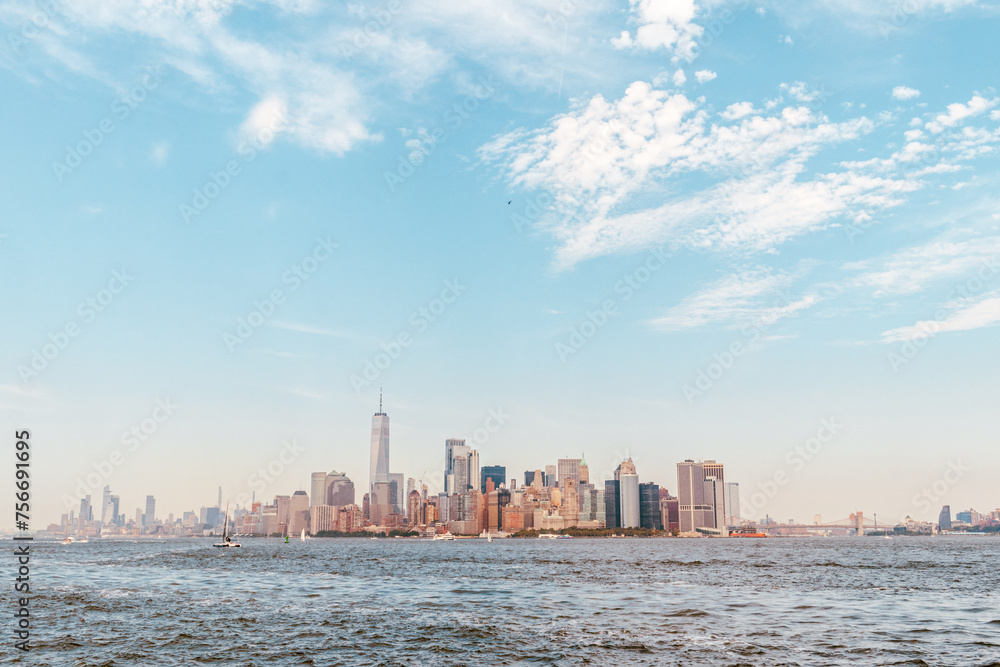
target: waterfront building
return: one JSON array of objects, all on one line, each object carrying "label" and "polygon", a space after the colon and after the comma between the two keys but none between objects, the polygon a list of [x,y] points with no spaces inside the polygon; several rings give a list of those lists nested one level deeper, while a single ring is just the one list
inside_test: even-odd
[{"label": "waterfront building", "polygon": [[940,512],[938,522],[938,528],[943,531],[952,529],[952,525],[951,513],[949,505],[944,505]]},{"label": "waterfront building", "polygon": [[[155,498],[151,495],[146,495],[145,512],[143,519],[143,528],[148,530],[152,528],[155,521]],[[88,505],[89,503],[89,495],[88,498]]]},{"label": "waterfront building", "polygon": [[630,457],[619,466],[619,485],[621,520],[620,526],[625,528],[640,527],[640,506],[638,474]]},{"label": "waterfront building", "polygon": [[639,500],[640,504],[639,513],[640,520],[639,521],[641,527],[652,530],[663,530],[662,516],[660,508],[659,487],[656,483],[644,483],[639,485]]},{"label": "waterfront building", "polygon": [[289,522],[289,512],[291,497],[286,495],[275,496],[276,515],[278,523],[276,533],[286,534]]},{"label": "waterfront building", "polygon": [[696,531],[700,528],[713,527],[714,521],[714,509],[705,502],[704,470],[701,464],[689,459],[677,464],[679,508],[679,531],[687,533]]},{"label": "waterfront building", "polygon": [[661,496],[660,503],[661,522],[664,530],[671,531],[680,530],[679,513],[679,501],[676,497],[670,496],[668,493],[665,498]]},{"label": "waterfront building", "polygon": [[739,483],[725,483],[725,525],[735,527],[741,525],[739,491]]},{"label": "waterfront building", "polygon": [[312,505],[309,510],[309,518],[310,524],[309,533],[315,535],[322,531],[330,531],[337,530],[336,526],[339,510],[339,508],[328,505]]},{"label": "waterfront building", "polygon": [[617,528],[621,527],[620,518],[621,509],[620,492],[620,481],[616,479],[614,480],[606,480],[604,495],[605,500],[604,515],[604,520],[606,528]]},{"label": "waterfront building", "polygon": [[704,480],[704,496],[706,505],[711,507],[710,523],[708,521],[706,527],[715,528],[725,531],[725,513],[723,483],[713,477],[709,477]]}]

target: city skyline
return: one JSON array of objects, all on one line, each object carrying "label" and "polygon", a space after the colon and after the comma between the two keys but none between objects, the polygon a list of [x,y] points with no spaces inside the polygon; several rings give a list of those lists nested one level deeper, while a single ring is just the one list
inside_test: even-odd
[{"label": "city skyline", "polygon": [[393,470],[439,471],[441,438],[462,438],[489,463],[528,467],[539,451],[552,460],[588,451],[595,479],[631,455],[654,478],[671,479],[677,460],[715,458],[739,473],[742,488],[770,488],[761,513],[844,516],[862,506],[933,519],[942,504],[980,508],[990,504],[1000,457],[992,419],[1000,360],[993,352],[1000,315],[1000,205],[994,192],[1000,144],[994,5],[970,0],[793,3],[732,1],[510,3],[460,4],[265,2],[105,7],[89,3],[3,6],[0,82],[12,103],[1,110],[3,219],[0,223],[0,309],[15,325],[0,329],[0,419],[11,429],[29,428],[39,444],[33,486],[40,516],[61,515],[67,495],[96,468],[114,470],[91,490],[97,513],[106,483],[132,508],[151,493],[166,508],[213,503],[217,486],[270,493],[291,479],[309,489],[311,473],[331,462],[360,476],[371,464],[366,423],[382,382],[393,389]]},{"label": "city skyline", "polygon": [[[773,493],[765,484],[744,488],[746,502],[740,503],[739,482],[726,482],[725,464],[714,459],[697,460],[689,459],[676,463],[676,477],[664,484],[662,479],[641,481],[631,456],[624,458],[608,476],[592,478],[583,453],[579,459],[561,458],[555,463],[524,470],[523,487],[531,487],[540,473],[541,485],[572,493],[572,506],[581,506],[581,518],[590,501],[576,495],[578,485],[586,485],[601,495],[594,498],[606,516],[614,515],[613,528],[644,528],[639,514],[647,514],[642,487],[655,487],[667,494],[673,481],[676,524],[682,534],[714,528],[756,524],[762,521],[806,525],[810,523],[795,517],[777,517],[764,510]],[[368,491],[364,498],[364,520],[378,526],[388,514],[408,515],[410,496],[419,484],[423,498],[440,496],[442,500],[468,490],[487,495],[486,489],[516,488],[516,477],[507,478],[508,465],[479,465],[479,452],[460,439],[444,439],[445,466],[440,476],[426,474],[418,478],[402,473],[389,473],[389,415],[384,410],[380,388],[379,408],[372,418]],[[317,507],[361,506],[354,483],[347,474],[334,469],[329,472],[311,472],[308,493],[301,486],[290,495],[273,495],[280,516],[287,513],[292,534],[308,528],[310,517],[290,518],[298,512],[307,512]],[[125,526],[125,513],[119,513],[120,499],[107,484],[102,488],[100,524]],[[65,493],[62,523],[73,523],[74,507],[79,506],[78,520],[94,520],[92,493],[75,498]],[[145,508],[136,508],[135,523],[147,532],[157,520],[155,494],[145,496]],[[238,494],[233,511],[270,502],[268,495],[255,492]],[[924,517],[908,514],[895,520],[882,518],[885,525],[928,522]],[[205,511],[214,509],[217,520],[220,516],[224,488],[219,486],[216,507],[201,507],[202,523],[206,523]],[[951,525],[949,504],[942,505],[937,524],[943,527],[942,519],[948,513],[947,525]],[[964,512],[971,516],[990,516],[971,507]],[[192,513],[183,509],[169,514],[186,517]],[[562,486],[567,479],[572,481],[572,490]],[[866,514],[877,522],[877,511]],[[232,501],[232,492],[226,493],[227,505]],[[770,483],[777,492],[779,479]],[[440,479],[441,487],[434,487],[435,479]],[[945,485],[960,480],[959,474]],[[445,509],[442,520],[450,520]],[[282,510],[282,498],[289,504]],[[299,495],[305,500],[295,504]],[[85,482],[77,490],[88,488]]]}]

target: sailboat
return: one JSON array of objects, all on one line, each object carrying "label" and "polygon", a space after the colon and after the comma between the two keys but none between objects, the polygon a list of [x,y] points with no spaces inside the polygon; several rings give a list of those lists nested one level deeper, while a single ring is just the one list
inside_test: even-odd
[{"label": "sailboat", "polygon": [[222,542],[213,544],[214,547],[223,548],[241,547],[241,545],[237,542],[232,541],[228,534],[228,508],[229,502],[227,501],[226,511],[225,515],[223,537]]},{"label": "sailboat", "polygon": [[301,541],[305,541],[306,540],[306,536],[304,528],[303,528],[300,535],[300,539]]}]

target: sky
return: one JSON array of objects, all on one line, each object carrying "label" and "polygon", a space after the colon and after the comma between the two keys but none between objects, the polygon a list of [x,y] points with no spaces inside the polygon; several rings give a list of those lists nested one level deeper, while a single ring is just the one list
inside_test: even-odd
[{"label": "sky", "polygon": [[367,486],[371,419],[381,391],[391,422],[390,468],[440,491],[445,438],[467,438],[485,465],[505,465],[511,479],[564,457],[585,456],[596,481],[631,455],[642,481],[676,489],[676,463],[691,458],[724,461],[727,481],[740,482],[743,517],[834,521],[859,510],[886,521],[935,519],[942,504],[988,511],[999,506],[996,389],[1000,311],[1000,208],[995,188],[1000,140],[998,3],[972,0],[760,2],[719,0],[400,2],[54,0],[0,5],[0,147],[0,417],[13,447],[15,430],[31,430],[33,527],[42,528],[108,483],[128,518],[154,494],[159,518],[215,504],[220,485],[226,498],[267,498],[308,488],[311,471],[345,471],[361,493]]}]

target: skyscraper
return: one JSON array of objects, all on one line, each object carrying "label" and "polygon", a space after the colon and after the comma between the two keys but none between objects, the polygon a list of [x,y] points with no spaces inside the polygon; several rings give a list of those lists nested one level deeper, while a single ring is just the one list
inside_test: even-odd
[{"label": "skyscraper", "polygon": [[740,514],[739,483],[725,483],[725,502],[726,508],[725,513],[727,526],[739,526],[741,522]]},{"label": "skyscraper", "polygon": [[589,468],[585,460],[585,458],[582,454],[581,458],[578,473],[578,480],[580,484],[589,484]]},{"label": "skyscraper", "polygon": [[951,530],[952,525],[950,505],[944,505],[940,511],[938,525],[939,530]]},{"label": "skyscraper", "polygon": [[469,453],[469,484],[475,490],[480,491],[484,490],[480,486],[480,475],[479,452],[475,449],[471,449]]},{"label": "skyscraper", "polygon": [[616,479],[614,480],[606,480],[604,494],[605,503],[604,512],[605,528],[616,528],[621,527],[620,518],[620,481]]},{"label": "skyscraper", "polygon": [[310,494],[309,492],[311,506],[323,505],[325,498],[325,483],[327,475],[325,472],[313,472],[311,476]]},{"label": "skyscraper", "polygon": [[144,528],[148,529],[153,526],[155,517],[155,497],[147,494],[145,506],[145,512],[143,524]]},{"label": "skyscraper", "polygon": [[557,459],[558,484],[561,488],[564,480],[571,477],[579,483],[579,471],[581,463],[581,459]]},{"label": "skyscraper", "polygon": [[320,504],[339,507],[348,506],[355,504],[355,487],[352,481],[347,477],[345,473],[340,473],[334,470],[325,476],[324,485],[322,491],[321,500]]},{"label": "skyscraper", "polygon": [[116,495],[111,495],[109,500],[110,504],[111,518],[112,516],[111,523],[120,526],[124,525],[123,515],[119,517],[120,497]]},{"label": "skyscraper", "polygon": [[[107,484],[103,490],[101,510],[101,524],[109,523],[110,499],[111,495],[110,488]],[[112,522],[115,516],[112,512],[111,516]]]},{"label": "skyscraper", "polygon": [[289,505],[289,524],[288,533],[292,535],[300,534],[303,529],[310,529],[309,514],[310,503],[307,493],[302,490],[296,490],[291,497]]},{"label": "skyscraper", "polygon": [[374,489],[376,482],[389,482],[389,445],[390,427],[388,415],[383,412],[381,390],[379,412],[374,415],[372,421],[371,444],[370,479],[370,489]]},{"label": "skyscraper", "polygon": [[456,492],[449,487],[448,476],[453,474],[453,451],[455,447],[460,447],[465,445],[464,439],[447,439],[445,443],[445,493],[450,494]]},{"label": "skyscraper", "polygon": [[486,479],[492,479],[495,488],[499,488],[501,484],[504,484],[506,480],[506,470],[505,466],[485,466],[481,468],[480,485],[481,491],[486,489]]},{"label": "skyscraper", "polygon": [[638,476],[632,459],[630,458],[620,464],[620,472],[619,477],[620,487],[621,519],[621,527],[625,528],[640,527],[640,505]]},{"label": "skyscraper", "polygon": [[713,520],[713,508],[705,503],[705,479],[704,470],[701,464],[688,459],[681,463],[677,463],[680,532],[694,532],[701,528],[709,527]]},{"label": "skyscraper", "polygon": [[390,496],[393,512],[402,516],[405,511],[405,502],[404,475],[401,473],[389,473],[388,478],[390,485]]},{"label": "skyscraper", "polygon": [[450,469],[450,474],[447,491],[449,494],[464,493],[470,486],[470,456],[471,448],[465,445],[456,445],[451,448],[452,457]]},{"label": "skyscraper", "polygon": [[660,499],[659,486],[654,483],[645,483],[639,485],[640,514],[640,527],[652,530],[663,530],[662,518],[660,508]]},{"label": "skyscraper", "polygon": [[712,506],[713,511],[712,518],[712,527],[724,530],[726,525],[726,506],[724,472],[724,465],[713,460],[707,460],[701,463],[706,480],[713,480],[717,483],[711,486],[706,485],[705,503]]},{"label": "skyscraper", "polygon": [[725,531],[725,514],[724,493],[723,484],[718,480],[713,477],[709,477],[704,480],[704,489],[705,503],[711,507],[710,517],[712,521],[705,526]]}]

